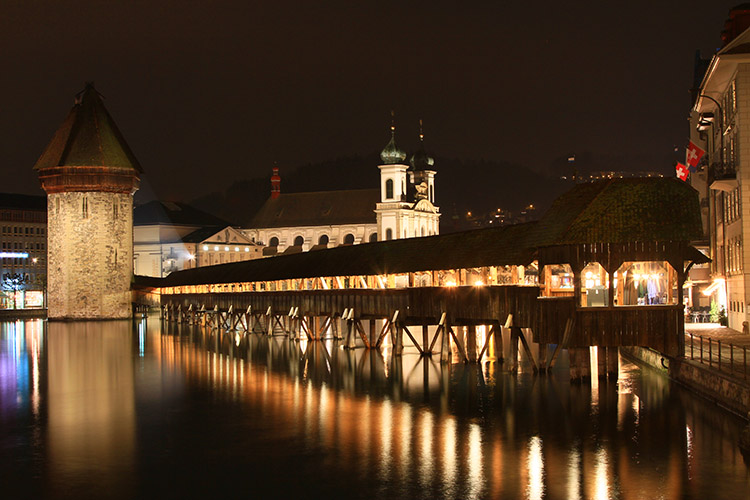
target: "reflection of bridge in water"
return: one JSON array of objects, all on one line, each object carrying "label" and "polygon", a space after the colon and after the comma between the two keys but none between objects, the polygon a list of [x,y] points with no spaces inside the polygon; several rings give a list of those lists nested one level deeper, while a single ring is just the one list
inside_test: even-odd
[{"label": "reflection of bridge in water", "polygon": [[[616,374],[618,346],[646,346],[675,357],[684,355],[683,285],[690,266],[708,260],[687,243],[701,233],[697,194],[689,186],[672,179],[623,179],[580,185],[558,199],[540,222],[431,237],[373,243],[180,271],[162,280],[138,278],[135,292],[140,300],[157,293],[166,319],[189,324],[199,323],[236,332],[263,332],[316,342],[326,336],[342,340],[346,348],[388,349],[400,356],[406,344],[425,356],[441,353],[441,361],[449,361],[453,355],[466,362],[475,362],[508,344],[509,369],[516,370],[520,351],[535,371],[544,371],[554,364],[561,349],[568,349],[573,379],[590,376],[589,348],[598,347],[598,374]],[[664,303],[631,305],[646,280],[662,279]],[[560,288],[555,269],[562,268],[571,286]]]},{"label": "reflection of bridge in water", "polygon": [[[718,436],[722,417],[694,407],[687,418],[682,412],[685,405],[706,403],[680,400],[667,382],[657,376],[638,383],[632,379],[631,364],[621,376],[619,390],[614,383],[600,382],[592,387],[566,384],[565,377],[512,377],[491,371],[498,365],[490,362],[485,370],[475,364],[441,364],[412,351],[396,357],[390,350],[341,349],[341,341],[291,341],[281,335],[243,334],[200,326],[165,323],[160,348],[164,363],[182,371],[190,382],[211,386],[214,396],[243,401],[250,408],[262,408],[262,417],[288,428],[290,434],[302,436],[294,445],[301,450],[316,447],[337,451],[328,463],[331,470],[356,476],[358,489],[398,486],[418,493],[412,497],[606,498],[679,497],[703,488],[687,476],[690,470],[697,478],[701,464],[693,455],[694,445],[723,443],[721,454],[740,471],[744,467],[732,440]],[[653,468],[654,456],[669,465]]]}]

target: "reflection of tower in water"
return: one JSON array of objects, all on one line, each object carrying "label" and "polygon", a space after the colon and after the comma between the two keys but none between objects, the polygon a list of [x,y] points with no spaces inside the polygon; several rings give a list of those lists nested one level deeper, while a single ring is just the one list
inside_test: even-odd
[{"label": "reflection of tower in water", "polygon": [[117,488],[118,493],[123,496],[132,482],[135,442],[135,401],[133,355],[131,324],[128,320],[107,323],[91,322],[64,323],[52,322],[47,323],[49,453],[52,484],[76,492],[76,486],[85,487],[87,494],[96,496],[97,490],[92,484],[99,484],[108,489]]}]

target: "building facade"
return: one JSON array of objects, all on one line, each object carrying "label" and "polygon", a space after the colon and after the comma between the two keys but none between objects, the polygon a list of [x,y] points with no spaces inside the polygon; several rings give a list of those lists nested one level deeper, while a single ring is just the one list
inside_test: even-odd
[{"label": "building facade", "polygon": [[90,83],[76,97],[74,106],[34,166],[47,196],[48,252],[48,319],[123,319],[131,317],[131,291],[133,252],[133,194],[138,188],[142,169],[103,104],[101,97]]},{"label": "building facade", "polygon": [[750,10],[741,7],[732,10],[722,37],[724,45],[712,58],[697,90],[691,118],[691,140],[706,151],[698,172],[691,174],[691,183],[700,192],[705,210],[705,229],[711,260],[708,282],[702,292],[716,307],[725,309],[729,327],[739,330],[747,327],[750,302],[750,249],[744,245],[745,235],[750,235],[750,29]]},{"label": "building facade", "polygon": [[45,196],[36,196],[1,193],[0,201],[0,308],[43,307],[47,278],[47,204]]},{"label": "building facade", "polygon": [[347,190],[301,193],[282,193],[279,169],[275,167],[271,179],[271,196],[242,231],[249,239],[266,246],[263,254],[291,253],[338,246],[439,234],[439,209],[435,205],[435,179],[434,160],[425,152],[423,135],[420,131],[420,147],[406,164],[407,154],[396,145],[395,128],[392,124],[390,140],[381,153],[379,189]]},{"label": "building facade", "polygon": [[134,271],[136,275],[162,277],[178,270],[257,258],[262,257],[262,246],[256,244],[241,232],[223,220],[183,203],[152,201],[134,209]]}]

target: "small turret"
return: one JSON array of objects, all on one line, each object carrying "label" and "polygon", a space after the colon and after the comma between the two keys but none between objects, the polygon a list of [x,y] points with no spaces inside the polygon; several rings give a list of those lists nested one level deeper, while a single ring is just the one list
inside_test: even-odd
[{"label": "small turret", "polygon": [[276,166],[274,166],[272,171],[271,182],[271,198],[274,199],[278,198],[281,193],[280,183],[281,185],[281,178],[279,174],[279,168]]}]

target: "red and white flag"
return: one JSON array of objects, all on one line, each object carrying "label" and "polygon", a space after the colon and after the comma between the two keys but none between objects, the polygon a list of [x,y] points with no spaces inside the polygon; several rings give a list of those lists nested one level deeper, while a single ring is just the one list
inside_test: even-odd
[{"label": "red and white flag", "polygon": [[689,141],[689,145],[686,152],[686,162],[691,171],[695,171],[701,159],[706,152],[700,148],[691,141]]},{"label": "red and white flag", "polygon": [[676,175],[680,180],[687,181],[688,176],[689,172],[688,167],[678,162],[675,168],[676,168]]}]

